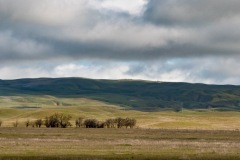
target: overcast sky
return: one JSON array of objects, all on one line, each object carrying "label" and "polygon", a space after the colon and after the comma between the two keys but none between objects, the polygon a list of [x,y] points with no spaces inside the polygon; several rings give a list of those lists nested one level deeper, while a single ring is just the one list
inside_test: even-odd
[{"label": "overcast sky", "polygon": [[140,79],[160,81],[203,83],[226,84],[240,84],[240,0],[234,0],[112,0],[0,0],[0,79],[8,79],[44,77],[82,77],[102,79]]}]

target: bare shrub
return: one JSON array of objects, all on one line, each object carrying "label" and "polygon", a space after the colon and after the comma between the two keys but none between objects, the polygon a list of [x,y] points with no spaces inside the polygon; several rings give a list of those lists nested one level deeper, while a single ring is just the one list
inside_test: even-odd
[{"label": "bare shrub", "polygon": [[49,128],[49,127],[54,128],[58,128],[60,123],[59,118],[59,114],[55,113],[56,114],[49,116],[51,117],[46,117],[45,122],[46,127]]},{"label": "bare shrub", "polygon": [[126,122],[125,125],[127,129],[129,127],[132,128],[135,126],[136,126],[136,121],[137,123],[136,119],[130,118],[126,118]]},{"label": "bare shrub", "polygon": [[0,120],[0,128],[2,126],[3,122],[4,121]]},{"label": "bare shrub", "polygon": [[25,122],[25,126],[28,127],[32,124],[31,123],[29,119]]},{"label": "bare shrub", "polygon": [[65,128],[69,126],[71,126],[70,119],[73,118],[69,115],[59,114],[55,113],[55,114],[45,118],[45,126],[48,128]]},{"label": "bare shrub", "polygon": [[50,118],[49,117],[45,117],[45,119],[44,123],[47,128],[50,128],[51,127],[50,122]]},{"label": "bare shrub", "polygon": [[97,128],[105,128],[105,122],[102,122],[98,121],[97,126]]},{"label": "bare shrub", "polygon": [[83,119],[83,117],[78,117],[75,121],[76,128],[78,127],[82,127],[81,126],[83,122],[84,117]]},{"label": "bare shrub", "polygon": [[98,121],[95,119],[86,119],[83,124],[85,124],[83,125],[87,128],[97,128],[98,124]]},{"label": "bare shrub", "polygon": [[109,128],[115,128],[115,119],[107,119],[105,122],[106,127]]},{"label": "bare shrub", "polygon": [[68,126],[72,126],[72,123],[71,125],[70,121],[72,117],[70,115],[66,115],[60,114],[59,117],[60,127],[63,128],[67,128]]},{"label": "bare shrub", "polygon": [[39,119],[35,121],[35,125],[37,128],[41,128],[41,127],[43,123],[42,119]]},{"label": "bare shrub", "polygon": [[117,124],[117,128],[121,128],[126,125],[126,119],[119,117],[115,119],[115,123]]},{"label": "bare shrub", "polygon": [[12,123],[13,127],[18,127],[19,125],[19,123],[17,119],[16,121]]}]

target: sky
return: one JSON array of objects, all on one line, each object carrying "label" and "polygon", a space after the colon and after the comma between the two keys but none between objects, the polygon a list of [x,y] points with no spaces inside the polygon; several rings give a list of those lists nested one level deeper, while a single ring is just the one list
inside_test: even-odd
[{"label": "sky", "polygon": [[240,85],[240,17],[240,0],[115,0],[4,0],[0,0],[0,79],[36,78],[41,77],[81,77],[99,79],[140,79],[156,81],[181,82],[217,84],[231,84]]}]

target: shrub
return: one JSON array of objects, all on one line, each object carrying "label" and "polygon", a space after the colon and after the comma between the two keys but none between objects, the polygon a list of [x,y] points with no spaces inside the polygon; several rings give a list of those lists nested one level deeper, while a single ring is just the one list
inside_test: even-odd
[{"label": "shrub", "polygon": [[2,125],[3,121],[1,119],[0,122],[0,128]]},{"label": "shrub", "polygon": [[35,121],[35,125],[37,128],[41,128],[41,127],[43,123],[42,119],[39,119]]},{"label": "shrub", "polygon": [[118,128],[122,128],[124,125],[127,129],[128,127],[133,128],[136,124],[136,119],[128,118],[124,118],[126,119],[119,117],[118,118],[112,119],[107,119],[105,122],[105,126],[106,124],[107,128],[114,128],[116,126]]},{"label": "shrub", "polygon": [[132,128],[135,126],[136,126],[136,119],[130,118],[126,118],[126,122],[125,125],[127,129],[129,127]]},{"label": "shrub", "polygon": [[98,124],[98,121],[95,119],[86,119],[83,124],[85,124],[83,125],[87,128],[97,128]]},{"label": "shrub", "polygon": [[45,125],[48,129],[50,127],[53,128],[58,128],[59,126],[59,122],[60,124],[59,120],[59,116],[56,112],[55,114],[50,116],[51,117],[46,117],[45,121]]},{"label": "shrub", "polygon": [[97,126],[97,128],[105,128],[105,122],[102,122],[98,121]]},{"label": "shrub", "polygon": [[105,122],[105,124],[107,127],[108,128],[115,128],[115,120],[113,119],[107,119]]},{"label": "shrub", "polygon": [[77,118],[75,122],[76,128],[78,127],[82,127],[81,126],[83,122],[83,117],[78,117],[80,118]]},{"label": "shrub", "polygon": [[69,115],[67,115],[59,114],[55,113],[55,114],[49,117],[46,117],[45,120],[45,126],[48,128],[65,128],[69,126],[71,126],[70,119],[73,118]]},{"label": "shrub", "polygon": [[72,125],[70,122],[70,121],[72,117],[70,115],[66,115],[60,114],[59,117],[60,126],[61,128],[65,128],[69,126],[73,126]]},{"label": "shrub", "polygon": [[47,128],[50,128],[51,127],[49,117],[45,117],[45,119],[44,123]]},{"label": "shrub", "polygon": [[124,119],[120,117],[119,117],[115,119],[115,123],[117,124],[117,128],[121,128],[126,125],[126,119]]},{"label": "shrub", "polygon": [[28,127],[32,124],[31,123],[29,119],[25,122],[25,126]]},{"label": "shrub", "polygon": [[19,123],[17,119],[16,121],[12,123],[13,127],[18,127]]}]

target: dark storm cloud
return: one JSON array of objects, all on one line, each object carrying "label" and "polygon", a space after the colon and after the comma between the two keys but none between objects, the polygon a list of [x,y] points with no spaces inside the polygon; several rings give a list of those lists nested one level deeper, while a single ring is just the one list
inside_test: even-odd
[{"label": "dark storm cloud", "polygon": [[80,58],[93,59],[138,60],[142,61],[160,58],[169,58],[186,56],[189,57],[215,55],[232,55],[239,54],[240,31],[236,28],[240,28],[240,11],[238,8],[240,2],[235,0],[226,1],[212,0],[183,0],[179,1],[175,0],[150,0],[146,6],[145,11],[142,15],[136,17],[128,13],[97,10],[88,6],[87,1],[77,1],[73,0],[67,1],[63,0],[59,1],[30,1],[2,0],[0,2],[0,33],[2,36],[0,43],[1,61],[15,59],[22,60],[33,59],[65,58],[72,59]]},{"label": "dark storm cloud", "polygon": [[155,23],[165,25],[185,25],[196,26],[198,25],[203,26],[210,23],[216,23],[233,18],[239,18],[240,12],[239,7],[240,1],[236,0],[227,0],[229,1],[223,0],[150,0],[147,6],[145,14],[146,19]]}]

